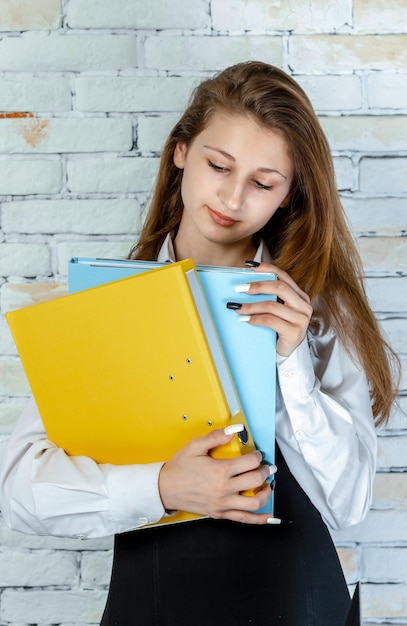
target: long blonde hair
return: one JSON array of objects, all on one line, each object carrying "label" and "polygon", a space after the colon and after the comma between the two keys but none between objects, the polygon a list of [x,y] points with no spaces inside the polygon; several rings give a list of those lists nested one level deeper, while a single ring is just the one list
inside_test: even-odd
[{"label": "long blonde hair", "polygon": [[215,110],[249,116],[266,128],[277,129],[283,134],[288,144],[295,171],[289,205],[279,209],[259,233],[266,243],[276,265],[286,270],[296,282],[310,297],[315,309],[313,323],[332,327],[345,347],[356,356],[366,373],[370,386],[373,412],[377,425],[387,422],[396,393],[396,386],[393,381],[398,370],[398,359],[381,335],[377,322],[369,306],[364,288],[362,265],[347,224],[336,186],[332,159],[326,138],[308,98],[300,86],[286,73],[268,64],[252,61],[232,66],[210,79],[203,81],[195,90],[186,111],[171,132],[163,149],[160,166],[147,217],[139,240],[130,253],[129,258],[155,260],[167,233],[177,230],[182,216],[183,206],[181,195],[182,172],[172,163],[176,142],[185,142],[187,146],[206,127]]}]

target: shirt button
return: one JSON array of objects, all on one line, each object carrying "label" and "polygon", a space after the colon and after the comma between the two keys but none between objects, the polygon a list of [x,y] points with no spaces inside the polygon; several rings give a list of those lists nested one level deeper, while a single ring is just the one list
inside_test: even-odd
[{"label": "shirt button", "polygon": [[77,533],[76,538],[82,540],[86,539],[86,536],[83,534],[78,534]]},{"label": "shirt button", "polygon": [[292,372],[286,372],[283,374],[283,378],[286,380],[288,380],[292,378],[293,374]]},{"label": "shirt button", "polygon": [[147,524],[148,522],[148,518],[144,517],[141,517],[139,520],[140,524]]},{"label": "shirt button", "polygon": [[305,438],[305,434],[302,430],[298,430],[295,432],[295,436],[297,440],[303,440]]}]

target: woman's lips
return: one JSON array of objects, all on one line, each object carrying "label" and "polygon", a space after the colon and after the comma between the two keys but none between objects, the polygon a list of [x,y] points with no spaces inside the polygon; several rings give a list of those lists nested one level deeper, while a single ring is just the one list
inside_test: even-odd
[{"label": "woman's lips", "polygon": [[235,220],[220,213],[208,207],[208,211],[210,216],[214,222],[220,225],[225,226],[231,226],[237,223],[237,220]]}]

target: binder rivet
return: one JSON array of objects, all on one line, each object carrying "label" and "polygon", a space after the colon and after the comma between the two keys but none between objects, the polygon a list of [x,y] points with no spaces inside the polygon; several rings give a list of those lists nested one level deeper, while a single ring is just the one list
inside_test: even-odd
[{"label": "binder rivet", "polygon": [[212,422],[210,419],[207,423],[208,426],[212,426]]},{"label": "binder rivet", "polygon": [[187,364],[191,364],[192,360],[189,358],[187,358],[186,361]]},{"label": "binder rivet", "polygon": [[174,380],[174,376],[173,375],[169,375],[169,380],[172,380],[170,381]]},{"label": "binder rivet", "polygon": [[189,418],[188,417],[185,413],[183,416],[182,414],[182,420],[185,421]]}]

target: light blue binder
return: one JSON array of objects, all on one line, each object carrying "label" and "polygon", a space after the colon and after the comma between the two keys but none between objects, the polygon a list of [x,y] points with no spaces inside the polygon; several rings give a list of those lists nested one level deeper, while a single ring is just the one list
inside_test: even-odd
[{"label": "light blue binder", "polygon": [[[221,343],[247,420],[256,446],[265,454],[265,463],[274,464],[275,458],[275,412],[276,390],[276,333],[268,328],[239,322],[239,315],[226,307],[227,301],[252,302],[270,299],[275,300],[275,296],[257,295],[249,295],[235,292],[235,285],[251,282],[277,279],[275,274],[259,272],[244,268],[224,268],[198,265],[197,269],[214,323]],[[101,259],[85,257],[74,257],[68,264],[69,291],[72,293],[117,280],[162,266],[157,262]],[[273,495],[261,512],[273,512]]]}]

